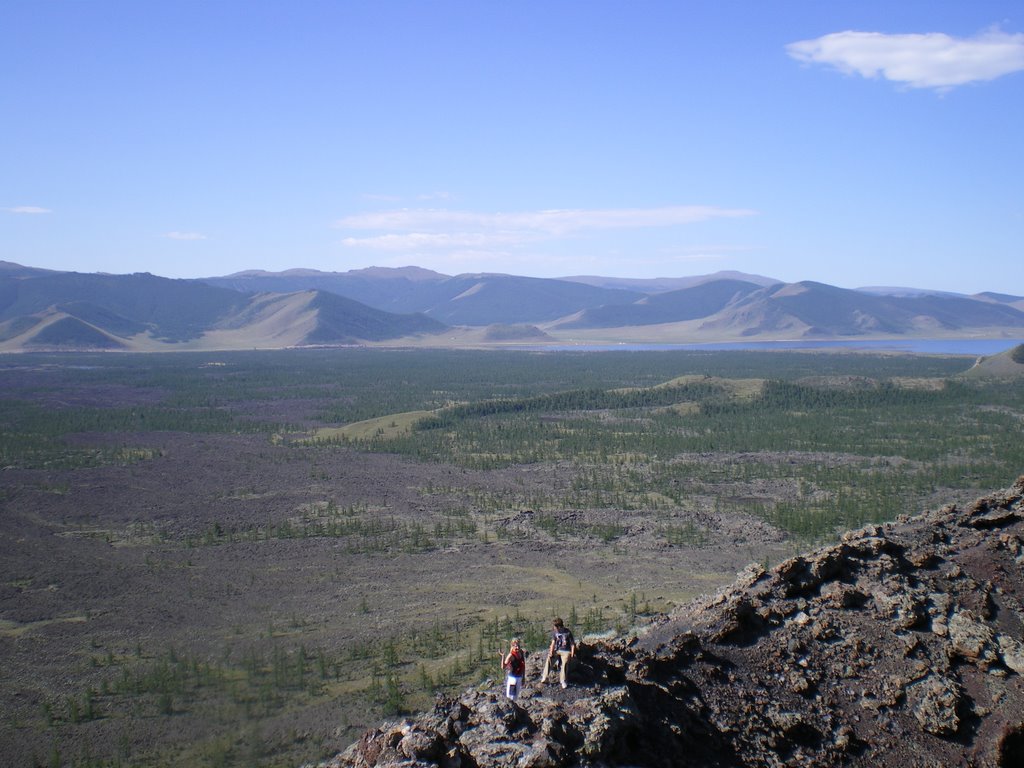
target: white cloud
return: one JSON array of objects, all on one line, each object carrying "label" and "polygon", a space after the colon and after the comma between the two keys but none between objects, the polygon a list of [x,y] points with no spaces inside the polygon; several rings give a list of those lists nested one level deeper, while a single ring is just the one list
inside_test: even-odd
[{"label": "white cloud", "polygon": [[49,209],[36,206],[15,206],[3,209],[10,213],[17,214],[47,214],[53,212]]},{"label": "white cloud", "polygon": [[207,239],[207,236],[203,234],[195,232],[182,232],[172,231],[161,235],[161,237],[174,240],[185,241],[195,241]]},{"label": "white cloud", "polygon": [[[752,216],[756,211],[705,206],[668,206],[648,209],[562,209],[503,213],[430,208],[385,210],[351,215],[334,222],[336,228],[347,230],[340,244],[349,249],[374,254],[375,264],[392,262],[399,267],[414,255],[428,262],[431,268],[444,272],[507,270],[511,264],[538,274],[573,273],[581,271],[577,261],[582,258],[590,265],[603,258],[599,251],[608,252],[609,237],[601,237],[598,245],[586,241],[585,235],[596,232],[663,229],[715,219]],[[564,241],[578,235],[586,250],[582,255],[575,251],[578,246]],[[638,254],[635,246],[628,257],[635,262]]]},{"label": "white cloud", "polygon": [[990,80],[1024,69],[1024,34],[1007,34],[996,28],[968,38],[954,38],[942,33],[912,34],[887,34],[875,32],[844,31],[809,40],[799,41],[786,46],[787,53],[793,58],[806,63],[831,65],[847,74],[858,74],[866,78],[880,77],[916,88],[931,88],[943,90],[973,82]]},{"label": "white cloud", "polygon": [[510,239],[528,237],[564,235],[574,231],[661,227],[688,224],[719,218],[727,218],[754,215],[754,211],[743,209],[729,209],[706,206],[670,206],[650,209],[562,209],[507,213],[486,213],[441,209],[406,209],[357,214],[341,219],[334,225],[339,228],[417,233],[446,231],[456,229],[463,233],[499,233]]}]

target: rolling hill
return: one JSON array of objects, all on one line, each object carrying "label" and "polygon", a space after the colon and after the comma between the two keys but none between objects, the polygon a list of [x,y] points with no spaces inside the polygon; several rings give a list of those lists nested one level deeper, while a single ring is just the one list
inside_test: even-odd
[{"label": "rolling hill", "polygon": [[588,275],[567,277],[563,279],[604,288],[610,288],[651,293],[661,293],[695,287],[704,283],[720,280],[737,280],[756,284],[760,286],[767,286],[783,282],[775,278],[729,270],[724,270],[712,274],[671,278],[649,278],[645,279],[605,277]]},{"label": "rolling hill", "polygon": [[729,279],[706,282],[690,288],[654,295],[627,305],[612,305],[582,312],[553,325],[550,330],[600,329],[679,324],[679,330],[697,338],[776,338],[780,337],[812,339],[966,334],[993,328],[1020,334],[1024,327],[1024,313],[1015,307],[1013,301],[924,292],[894,295],[845,289],[809,281],[789,284],[779,283],[763,287],[750,282]]},{"label": "rolling hill", "polygon": [[753,340],[805,340],[955,337],[1024,338],[1024,298],[990,291],[974,296],[909,288],[846,289],[811,281],[784,283],[753,275],[726,273],[688,278],[649,280],[585,278],[547,279],[500,274],[445,275],[416,267],[362,269],[338,274],[299,269],[276,273],[251,271],[220,278],[173,280],[144,273],[118,275],[59,272],[0,262],[0,352],[39,349],[95,349],[149,351],[164,349],[226,349],[375,343],[485,346],[516,343],[699,342]]},{"label": "rolling hill", "polygon": [[783,330],[807,338],[839,338],[844,337],[962,332],[970,329],[999,328],[1024,329],[1024,313],[1010,306],[962,296],[931,294],[904,296],[880,296],[809,281],[771,286],[749,294],[704,322],[705,329],[740,328],[743,335],[750,336]]},{"label": "rolling hill", "polygon": [[84,274],[33,270],[12,265],[0,270],[0,351],[53,350],[105,350],[150,351],[181,349],[277,348],[291,346],[353,344],[442,331],[446,326],[422,315],[400,315],[379,310],[331,293],[314,290],[288,294],[247,294],[195,280],[173,280],[142,273],[127,275]]},{"label": "rolling hill", "polygon": [[1024,343],[996,355],[979,358],[973,367],[961,375],[970,378],[1004,378],[1024,380]]},{"label": "rolling hill", "polygon": [[700,341],[757,338],[838,338],[989,334],[1019,335],[1024,327],[1024,297],[988,292],[974,296],[921,289],[880,287],[845,289],[809,281],[788,284],[768,277],[735,272],[677,278],[635,279],[590,276],[544,279],[501,274],[468,274],[449,276],[415,267],[398,269],[374,268],[338,273],[296,270],[278,273],[246,272],[220,278],[206,278],[209,284],[247,291],[290,291],[314,288],[335,293],[390,312],[419,312],[450,325],[471,326],[534,324],[550,334],[571,335],[578,340],[597,340],[603,331],[615,340]]},{"label": "rolling hill", "polygon": [[341,273],[302,269],[294,269],[281,272],[269,272],[258,270],[249,270],[226,276],[203,278],[204,283],[245,293],[289,293],[312,290],[323,291],[348,298],[381,310],[398,313],[423,311],[426,306],[420,296],[431,294],[433,286],[450,278],[435,272],[415,267],[397,268],[372,268]]},{"label": "rolling hill", "polygon": [[241,291],[260,292],[266,291],[283,292],[314,289],[326,291],[355,300],[374,308],[397,313],[421,313],[447,324],[475,326],[550,322],[581,310],[642,299],[644,292],[599,287],[569,280],[545,279],[499,274],[467,274],[448,276],[415,267],[396,269],[372,268],[339,273],[328,273],[311,270],[292,270],[280,273],[245,272],[223,277],[205,278],[206,283]]},{"label": "rolling hill", "polygon": [[740,280],[724,279],[701,284],[695,286],[647,296],[629,305],[609,305],[581,312],[575,317],[557,324],[557,328],[565,329],[580,328],[601,328],[648,325],[686,321],[707,317],[721,311],[730,305],[760,289],[760,285]]}]

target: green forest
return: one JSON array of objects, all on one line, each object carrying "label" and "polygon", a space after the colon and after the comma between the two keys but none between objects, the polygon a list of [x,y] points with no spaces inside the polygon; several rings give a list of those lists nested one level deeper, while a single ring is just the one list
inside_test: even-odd
[{"label": "green forest", "polygon": [[[653,493],[677,503],[726,476],[739,483],[762,478],[785,479],[800,489],[799,501],[750,503],[751,510],[803,540],[819,540],[840,529],[892,518],[952,492],[976,493],[1008,482],[1024,465],[1024,391],[1019,381],[958,379],[971,362],[967,357],[787,352],[636,352],[568,353],[334,350],[210,355],[80,356],[31,356],[46,373],[46,387],[130,387],[153,394],[145,403],[45,407],[32,386],[7,374],[9,385],[0,401],[0,465],[24,467],[71,467],[137,460],[139,454],[120,447],[72,449],[61,438],[74,433],[156,431],[259,433],[305,443],[318,426],[339,425],[413,411],[431,411],[408,431],[355,440],[338,437],[317,441],[326,446],[338,442],[370,452],[389,452],[479,469],[543,462],[572,462],[584,471],[571,493],[529,502],[536,505],[637,508]],[[719,459],[693,461],[710,453]]]}]

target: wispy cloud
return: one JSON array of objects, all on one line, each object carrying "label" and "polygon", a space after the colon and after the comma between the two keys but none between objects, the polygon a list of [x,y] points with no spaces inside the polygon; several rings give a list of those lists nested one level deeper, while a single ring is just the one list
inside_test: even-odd
[{"label": "wispy cloud", "polygon": [[941,33],[911,34],[887,34],[875,32],[844,31],[809,40],[795,42],[786,46],[786,51],[793,58],[804,63],[830,65],[847,74],[858,74],[866,78],[883,78],[912,87],[945,90],[968,83],[991,80],[1024,69],[1024,34],[1008,34],[996,28],[968,38],[957,38]]},{"label": "wispy cloud", "polygon": [[526,240],[526,236],[521,234],[481,233],[466,232],[458,233],[435,233],[412,232],[364,237],[350,237],[342,239],[342,244],[351,247],[360,247],[385,251],[417,251],[431,249],[485,249],[520,244]]},{"label": "wispy cloud", "polygon": [[48,214],[53,212],[51,210],[43,207],[33,206],[15,206],[2,209],[9,213],[16,214]]},{"label": "wispy cloud", "polygon": [[509,244],[565,235],[583,231],[661,227],[691,224],[712,219],[750,216],[756,212],[746,209],[731,209],[706,206],[670,206],[657,208],[637,209],[560,209],[507,213],[497,212],[493,213],[440,209],[404,209],[357,214],[340,219],[334,225],[341,229],[374,230],[388,234],[370,237],[346,238],[344,242],[349,245],[398,244],[403,237],[410,244],[418,239],[421,243],[444,247],[458,243],[478,247],[494,243]]},{"label": "wispy cloud", "polygon": [[183,241],[191,241],[206,240],[207,236],[201,233],[193,232],[183,232],[173,231],[162,234],[161,237],[168,239]]}]

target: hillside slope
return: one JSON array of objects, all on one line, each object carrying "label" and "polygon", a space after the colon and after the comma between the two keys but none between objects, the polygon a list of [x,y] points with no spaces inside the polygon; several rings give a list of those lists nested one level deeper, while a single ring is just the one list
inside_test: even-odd
[{"label": "hillside slope", "polygon": [[606,304],[631,302],[644,296],[643,292],[592,286],[567,280],[535,278],[501,274],[465,274],[450,276],[414,267],[393,269],[373,268],[337,273],[318,272],[314,270],[292,270],[280,273],[247,272],[225,277],[206,278],[205,283],[250,292],[289,292],[316,289],[342,296],[381,310],[397,313],[421,313],[445,323],[471,326],[548,322],[583,309],[599,307]]},{"label": "hillside slope", "polygon": [[978,358],[974,366],[962,375],[968,378],[1007,378],[1024,380],[1024,343],[994,356]]},{"label": "hillside slope", "polygon": [[1024,313],[1011,302],[978,297],[922,292],[878,294],[861,290],[848,290],[810,281],[764,286],[750,281],[724,279],[706,281],[692,287],[650,295],[626,305],[609,305],[582,311],[550,325],[551,331],[635,328],[660,325],[670,333],[673,325],[683,334],[695,338],[731,337],[736,338],[851,338],[860,336],[951,335],[996,329],[1013,334],[1024,328]]},{"label": "hillside slope", "polygon": [[480,328],[492,325],[538,324],[551,333],[579,337],[579,332],[611,331],[617,340],[704,341],[732,338],[837,338],[982,334],[1016,336],[1024,327],[1024,304],[1019,297],[990,293],[973,296],[908,288],[845,289],[809,281],[788,284],[757,275],[725,272],[685,278],[639,279],[588,277],[545,279],[502,274],[465,274],[449,276],[415,267],[359,269],[341,273],[295,270],[273,273],[255,271],[206,280],[209,284],[245,291],[293,292],[314,289],[334,293],[389,312],[421,313],[448,324]]},{"label": "hillside slope", "polygon": [[[171,342],[197,338],[208,327],[226,314],[241,309],[248,299],[240,293],[192,280],[174,280],[143,273],[116,275],[63,272],[22,275],[0,274],[0,322],[57,310],[93,325],[109,320],[120,326],[131,325],[136,333],[143,327],[149,328],[154,337]],[[120,335],[118,330],[111,328],[111,332]]]},{"label": "hillside slope", "polygon": [[194,280],[173,280],[148,274],[114,275],[67,273],[20,269],[6,263],[0,274],[0,351],[55,350],[122,350],[131,351],[276,348],[291,346],[350,344],[441,332],[444,324],[421,315],[402,315],[382,311],[331,293],[310,291],[287,294],[246,294]]},{"label": "hillside slope", "polygon": [[424,308],[419,296],[432,292],[432,287],[450,278],[446,275],[416,267],[399,268],[372,268],[346,271],[342,273],[303,269],[295,269],[278,272],[251,270],[220,277],[211,277],[202,279],[208,284],[246,293],[292,293],[313,290],[324,291],[360,302],[374,308],[395,313],[417,312]]},{"label": "hillside slope", "polygon": [[[810,281],[764,285],[767,278],[720,275],[689,278],[650,280],[554,279],[498,274],[463,274],[452,277],[416,267],[359,269],[338,274],[299,269],[276,273],[256,271],[202,280],[173,280],[144,273],[128,275],[85,274],[34,269],[0,261],[0,351],[95,349],[133,350],[242,348],[371,342],[460,346],[507,343],[507,337],[495,341],[481,328],[537,326],[533,339],[553,343],[679,343],[732,341],[915,338],[1021,338],[1024,334],[1024,299],[994,292],[973,296],[908,289],[849,290]],[[279,312],[276,322],[244,329],[241,318],[263,317],[270,308],[263,296],[303,296],[315,291],[321,297],[307,307],[319,316],[291,330],[277,327],[289,313]],[[453,325],[461,327],[443,339],[437,334]],[[686,287],[664,290],[682,282]],[[272,332],[261,337],[260,327]]]},{"label": "hillside slope", "polygon": [[602,328],[650,325],[693,320],[708,317],[719,312],[762,288],[759,284],[738,280],[717,280],[695,286],[652,295],[628,305],[606,305],[599,308],[587,310],[568,320],[555,324],[555,329]]},{"label": "hillside slope", "polygon": [[620,278],[588,275],[564,277],[562,279],[591,285],[604,288],[615,288],[652,294],[674,291],[698,286],[705,283],[721,280],[733,280],[754,283],[760,286],[767,286],[783,282],[775,278],[731,270],[722,270],[711,274],[672,278]]},{"label": "hillside slope", "polygon": [[906,296],[883,296],[839,288],[811,281],[775,285],[747,294],[704,322],[702,328],[706,330],[739,330],[745,337],[782,331],[809,338],[851,337],[866,335],[889,335],[962,332],[974,328],[993,328],[1024,329],[1024,313],[1008,305],[964,297],[929,294]]},{"label": "hillside slope", "polygon": [[873,526],[845,535],[840,543],[787,561],[770,570],[750,565],[732,586],[657,620],[634,637],[584,643],[567,691],[537,683],[539,658],[530,658],[524,695],[514,704],[501,696],[496,681],[453,700],[439,700],[433,713],[374,729],[324,767],[389,766],[791,766],[973,766],[999,768],[1024,765],[1024,476],[1011,489],[979,500],[967,509],[950,507],[884,526]]}]

